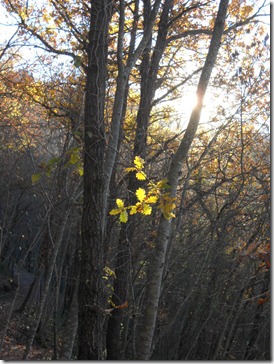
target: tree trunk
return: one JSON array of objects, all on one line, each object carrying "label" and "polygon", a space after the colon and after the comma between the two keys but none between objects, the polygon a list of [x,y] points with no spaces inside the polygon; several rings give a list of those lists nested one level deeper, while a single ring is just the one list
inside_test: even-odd
[{"label": "tree trunk", "polygon": [[[138,46],[135,51],[130,50],[127,62],[124,65],[123,58],[123,48],[124,20],[122,17],[124,16],[124,1],[121,1],[120,6],[120,12],[119,31],[117,55],[118,63],[118,73],[116,91],[113,109],[113,113],[111,123],[110,139],[106,154],[105,165],[105,181],[106,191],[109,190],[111,178],[113,171],[117,150],[121,121],[122,119],[124,102],[126,94],[126,90],[129,76],[132,69],[143,52],[150,39],[157,14],[160,6],[161,0],[156,0],[150,12],[150,16],[148,20],[146,28],[144,30],[143,36]],[[105,209],[107,209],[107,196],[106,194],[104,202]]]},{"label": "tree trunk", "polygon": [[[160,61],[165,48],[165,44],[168,28],[167,24],[170,10],[173,4],[173,0],[166,0],[164,6],[160,19],[158,37],[152,57],[150,57],[151,49],[151,38],[144,50],[140,69],[141,75],[141,90],[140,101],[136,123],[136,134],[134,144],[134,156],[140,156],[145,159],[147,148],[147,133],[150,117],[151,110],[156,88],[157,75]],[[118,246],[118,251],[115,268],[116,278],[114,284],[114,292],[111,300],[117,305],[122,304],[128,300],[128,292],[130,269],[130,242],[135,230],[135,217],[130,215],[130,223],[121,226],[120,236]],[[121,323],[124,317],[124,310],[114,309],[108,322],[107,341],[107,360],[121,360],[122,344],[120,339]],[[128,187],[128,191],[135,191],[141,183],[136,179],[135,174],[129,174]],[[144,2],[144,24],[146,30],[149,25],[150,15],[150,4]],[[135,195],[130,195],[125,205],[135,204]]]},{"label": "tree trunk", "polygon": [[124,27],[123,13],[124,9],[124,1],[120,2],[120,19],[117,56],[119,73],[118,75],[115,99],[113,110],[109,144],[105,155],[104,105],[105,100],[107,65],[107,44],[112,0],[93,0],[92,5],[90,28],[90,41],[89,60],[86,91],[85,120],[84,180],[84,203],[82,221],[82,257],[79,292],[80,303],[79,314],[79,332],[78,336],[79,342],[79,359],[102,359],[102,351],[103,308],[104,304],[102,294],[103,256],[108,193],[116,155],[126,87],[130,71],[140,56],[150,37],[161,0],[156,0],[152,9],[149,24],[136,50],[131,54],[125,67],[123,62],[122,51]]},{"label": "tree trunk", "polygon": [[[198,85],[197,92],[198,101],[196,106],[191,115],[187,129],[178,149],[173,158],[168,175],[168,180],[171,187],[171,196],[175,198],[178,184],[178,176],[194,137],[199,123],[204,97],[209,81],[217,56],[221,43],[229,0],[221,0],[215,24],[214,29],[207,56]],[[155,251],[149,269],[149,280],[147,288],[147,295],[146,308],[144,313],[142,330],[139,336],[139,340],[137,344],[137,360],[148,360],[150,356],[156,321],[162,282],[162,277],[165,263],[166,255],[170,232],[171,220],[167,220],[162,215],[159,225],[155,247]]]},{"label": "tree trunk", "polygon": [[102,293],[103,260],[104,252],[104,241],[106,214],[104,207],[105,194],[104,171],[105,138],[104,119],[105,95],[106,88],[108,33],[112,4],[112,0],[93,0],[91,13],[90,24],[88,64],[86,90],[85,113],[84,175],[84,198],[82,220],[81,269],[79,287],[79,303],[78,350],[78,360],[99,360],[103,358],[103,315],[105,303]]}]

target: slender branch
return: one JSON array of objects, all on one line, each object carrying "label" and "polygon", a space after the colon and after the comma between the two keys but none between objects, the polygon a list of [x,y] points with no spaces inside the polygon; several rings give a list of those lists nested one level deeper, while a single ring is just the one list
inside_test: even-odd
[{"label": "slender branch", "polygon": [[14,38],[18,32],[19,28],[17,28],[17,29],[14,33],[10,38],[1,52],[0,56],[0,60],[2,59],[4,55],[8,48],[9,49],[11,46],[11,42]]},{"label": "slender branch", "polygon": [[190,75],[186,77],[183,81],[176,85],[170,88],[167,92],[157,99],[154,100],[152,104],[152,106],[154,106],[164,99],[170,94],[177,90],[177,89],[185,84],[196,74],[200,72],[203,68],[204,67],[200,67],[200,68],[191,73]]}]

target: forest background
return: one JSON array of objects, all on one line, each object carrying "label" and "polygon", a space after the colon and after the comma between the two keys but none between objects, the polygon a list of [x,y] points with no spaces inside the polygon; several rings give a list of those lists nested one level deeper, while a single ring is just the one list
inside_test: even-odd
[{"label": "forest background", "polygon": [[3,34],[0,46],[0,161],[0,269],[1,359],[112,360],[270,360],[270,74],[269,3],[265,1],[231,0],[212,1],[186,0],[50,0],[44,1],[0,0],[7,17],[1,16]]}]

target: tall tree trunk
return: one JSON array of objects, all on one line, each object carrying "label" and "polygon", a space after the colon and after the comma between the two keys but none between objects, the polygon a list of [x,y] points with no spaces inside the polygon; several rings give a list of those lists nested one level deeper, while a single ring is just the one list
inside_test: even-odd
[{"label": "tall tree trunk", "polygon": [[79,286],[79,303],[78,350],[78,360],[99,360],[103,358],[103,320],[104,298],[102,294],[102,287],[105,223],[106,212],[104,208],[105,191],[104,174],[105,134],[104,121],[104,113],[106,86],[107,68],[108,33],[112,6],[112,0],[93,0],[91,10],[89,44],[88,65],[86,89],[85,114],[84,165],[84,198],[82,220],[81,268]]},{"label": "tall tree trunk", "polygon": [[[200,116],[203,105],[203,100],[221,43],[229,0],[221,0],[216,19],[214,29],[207,56],[198,85],[197,92],[198,101],[196,106],[191,115],[187,129],[177,151],[174,155],[168,174],[168,179],[171,189],[171,196],[175,198],[177,190],[179,172],[186,157],[196,132],[200,120]],[[155,247],[155,251],[150,264],[148,274],[149,280],[147,288],[147,295],[146,308],[144,313],[142,329],[140,333],[137,345],[137,360],[147,360],[150,358],[151,350],[155,327],[161,289],[163,272],[166,258],[166,253],[169,240],[171,221],[166,219],[162,216],[159,225]]]},{"label": "tall tree trunk", "polygon": [[[105,164],[105,182],[106,191],[109,190],[111,178],[113,171],[119,139],[120,127],[122,119],[124,102],[126,95],[126,90],[130,73],[132,69],[143,52],[147,44],[150,39],[157,14],[160,6],[161,0],[155,0],[153,7],[150,12],[150,16],[148,21],[147,26],[144,30],[143,36],[136,50],[129,50],[129,54],[126,65],[123,60],[123,47],[124,25],[124,0],[121,0],[119,9],[120,11],[119,28],[119,32],[117,49],[118,71],[117,83],[111,123],[110,139],[106,153]],[[104,205],[106,211],[107,209],[107,193],[105,196]],[[136,42],[132,42],[133,45]]]},{"label": "tall tree trunk", "polygon": [[[140,101],[136,123],[136,134],[134,144],[134,156],[146,157],[147,145],[147,133],[150,117],[151,110],[156,88],[157,75],[160,61],[165,48],[165,44],[168,28],[167,24],[170,10],[173,4],[173,0],[166,0],[164,6],[160,19],[159,26],[159,31],[154,51],[151,58],[151,38],[144,50],[140,69],[141,75],[141,90]],[[118,248],[118,252],[115,267],[116,278],[114,284],[114,292],[111,300],[117,305],[120,305],[128,300],[128,293],[130,270],[130,242],[135,230],[135,217],[131,216],[130,223],[121,226]],[[119,360],[123,359],[122,351],[123,353],[122,343],[120,338],[121,324],[124,317],[124,310],[114,309],[108,322],[107,341],[107,360]],[[145,29],[149,26],[150,16],[150,1],[144,1],[144,25]],[[128,190],[135,191],[141,183],[136,180],[135,174],[130,174],[128,182]],[[134,204],[135,196],[130,195],[125,205]]]},{"label": "tall tree trunk", "polygon": [[84,184],[84,201],[82,221],[82,247],[81,254],[82,258],[79,291],[79,328],[78,333],[79,345],[78,358],[87,360],[92,359],[102,359],[103,351],[103,315],[104,299],[102,293],[102,286],[104,242],[108,195],[112,173],[116,156],[126,88],[130,72],[143,51],[151,35],[152,30],[161,1],[156,0],[151,11],[149,25],[135,51],[131,53],[125,66],[123,59],[124,9],[124,1],[121,0],[119,8],[120,12],[119,31],[117,56],[118,60],[118,74],[117,83],[108,148],[105,155],[104,105],[105,100],[107,65],[107,49],[108,33],[112,0],[93,0],[91,9],[89,49],[89,59],[86,90],[85,117]]}]

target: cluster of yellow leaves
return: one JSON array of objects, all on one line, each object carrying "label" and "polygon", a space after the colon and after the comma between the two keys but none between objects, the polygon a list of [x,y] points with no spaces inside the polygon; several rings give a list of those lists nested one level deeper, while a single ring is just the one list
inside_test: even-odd
[{"label": "cluster of yellow leaves", "polygon": [[128,214],[126,210],[128,209],[124,206],[124,202],[120,199],[116,199],[116,202],[117,208],[110,211],[110,215],[115,215],[120,214],[120,222],[126,223],[128,219]]},{"label": "cluster of yellow leaves", "polygon": [[134,167],[125,168],[127,172],[135,171],[136,173],[136,178],[141,181],[142,181],[146,180],[147,176],[146,175],[143,171],[144,165],[144,161],[141,157],[137,156],[136,156],[133,163],[134,163]]},{"label": "cluster of yellow leaves", "polygon": [[[111,210],[109,215],[120,215],[119,218],[120,222],[125,223],[128,221],[128,209],[131,216],[137,213],[145,215],[150,215],[152,212],[152,205],[158,202],[158,207],[161,211],[166,219],[170,219],[176,216],[172,212],[176,206],[174,202],[176,198],[171,198],[168,192],[163,193],[164,190],[165,192],[168,188],[167,180],[163,180],[156,183],[150,182],[148,188],[148,193],[142,188],[138,188],[135,193],[137,200],[136,204],[129,206],[125,206],[123,201],[120,199],[116,199],[117,208]],[[144,161],[140,156],[136,156],[134,160],[134,167],[126,168],[126,172],[136,172],[136,178],[143,181],[147,179],[146,175],[143,171],[144,165]]]},{"label": "cluster of yellow leaves", "polygon": [[135,206],[131,206],[130,213],[132,215],[137,213],[137,212],[141,213],[145,215],[150,215],[152,211],[152,207],[149,205],[157,202],[157,196],[150,195],[146,195],[145,189],[139,188],[135,193],[138,200],[138,201]]}]

